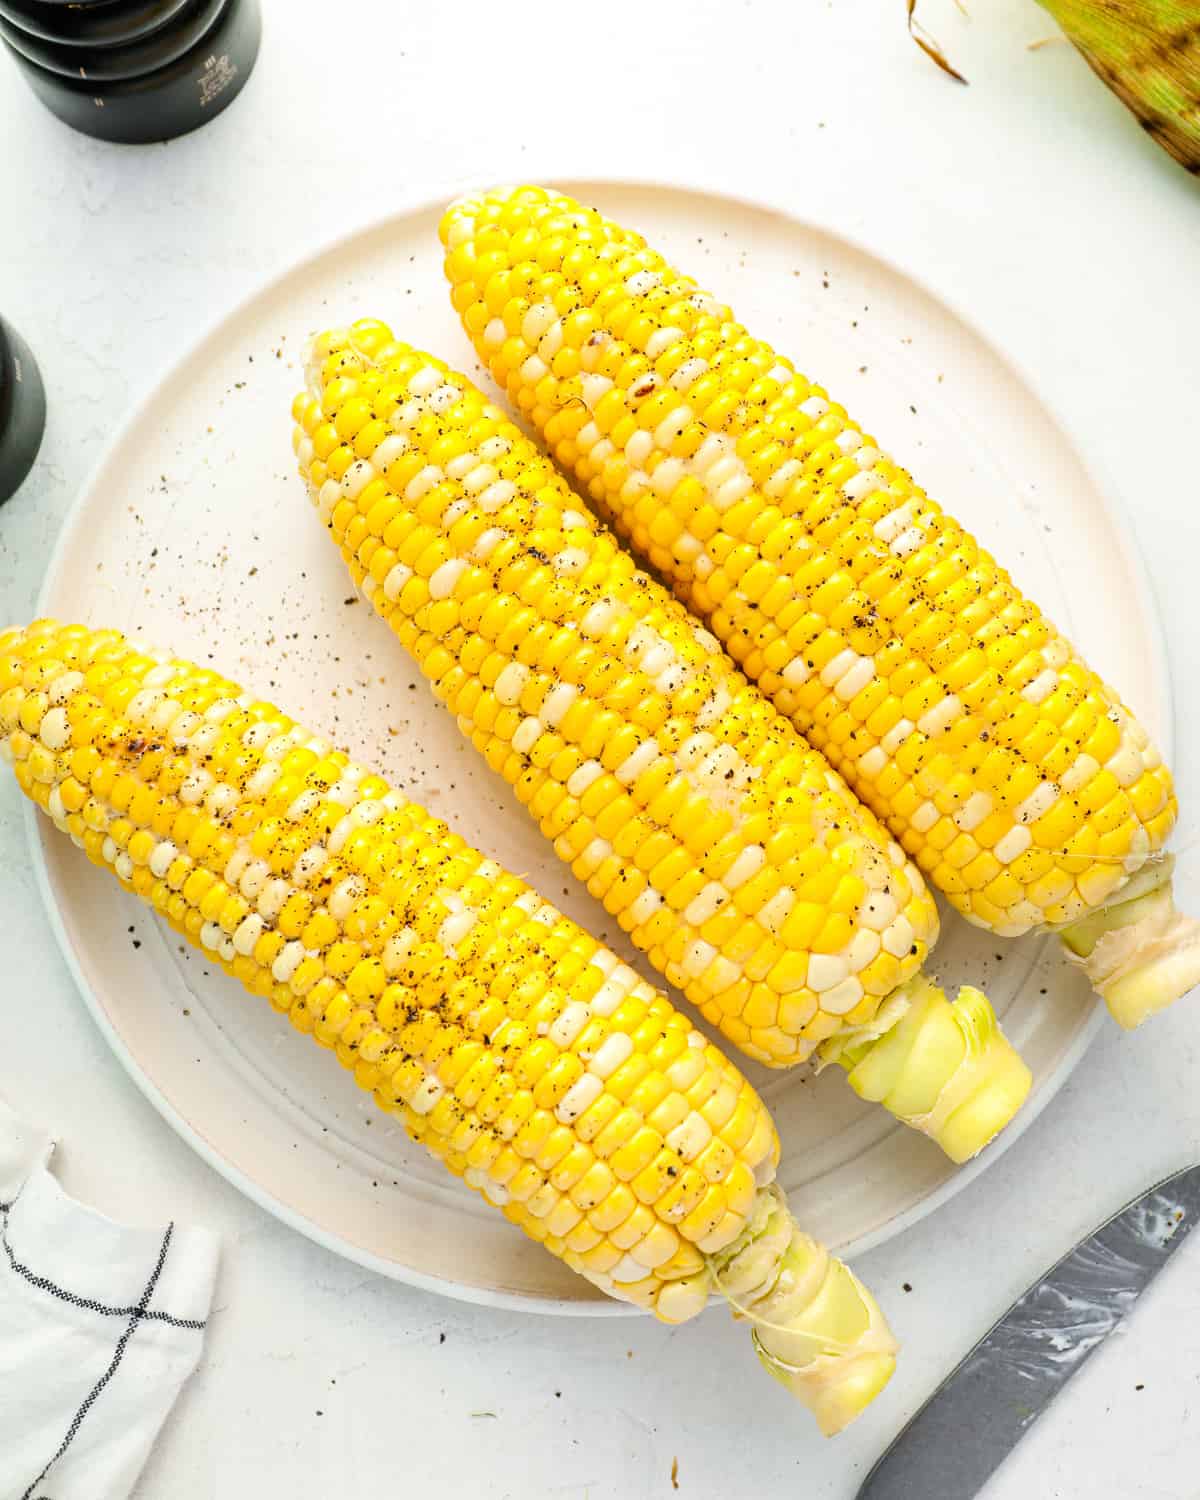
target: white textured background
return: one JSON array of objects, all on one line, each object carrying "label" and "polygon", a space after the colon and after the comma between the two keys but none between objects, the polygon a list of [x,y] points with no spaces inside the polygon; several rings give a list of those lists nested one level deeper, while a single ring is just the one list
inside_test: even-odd
[{"label": "white textured background", "polygon": [[[623,0],[584,9],[534,0],[425,6],[266,0],[266,39],[255,75],[241,99],[204,131],[161,147],[114,148],[75,135],[44,112],[0,56],[0,305],[35,347],[51,400],[50,426],[36,473],[0,515],[0,617],[26,618],[60,522],[107,434],[166,363],[234,299],[336,229],[467,179],[626,172],[743,191],[841,229],[916,269],[1028,367],[1132,513],[1163,608],[1177,695],[1177,768],[1185,800],[1200,797],[1200,717],[1193,706],[1200,481],[1193,453],[1200,380],[1200,185],[1161,155],[1066,45],[1026,50],[1054,28],[1033,0],[997,0],[967,20],[946,0],[925,0],[924,19],[972,82],[966,90],[944,79],[904,37],[903,0],[804,0],[785,6],[714,0],[671,6]],[[140,1500],[286,1495],[292,1500],[407,1492],[612,1500],[671,1495],[674,1457],[681,1497],[847,1499],[893,1433],[1010,1300],[1084,1231],[1158,1176],[1200,1155],[1195,999],[1131,1040],[1107,1030],[1053,1105],[993,1169],[933,1218],[860,1263],[907,1346],[892,1389],[845,1438],[822,1446],[718,1311],[674,1333],[649,1323],[525,1319],[426,1297],[347,1265],[274,1222],[193,1157],[117,1068],[79,1003],[34,894],[16,793],[0,788],[0,906],[6,975],[0,999],[0,1089],[17,1108],[62,1133],[61,1175],[68,1189],[118,1216],[203,1221],[224,1235],[225,1256],[206,1355],[138,1487]],[[1194,1500],[1200,1444],[1200,1246],[1191,1246],[988,1488],[988,1500]],[[1200,878],[1184,879],[1184,895],[1200,907]]]}]

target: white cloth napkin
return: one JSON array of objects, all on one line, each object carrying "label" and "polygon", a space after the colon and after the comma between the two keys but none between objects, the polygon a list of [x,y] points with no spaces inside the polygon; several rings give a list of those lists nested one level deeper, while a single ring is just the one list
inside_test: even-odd
[{"label": "white cloth napkin", "polygon": [[120,1225],[68,1197],[46,1167],[54,1143],[49,1135],[20,1121],[0,1100],[0,1500],[124,1500],[135,1483],[165,1417],[200,1356],[216,1270],[217,1240],[210,1232],[192,1228],[145,1229]]}]

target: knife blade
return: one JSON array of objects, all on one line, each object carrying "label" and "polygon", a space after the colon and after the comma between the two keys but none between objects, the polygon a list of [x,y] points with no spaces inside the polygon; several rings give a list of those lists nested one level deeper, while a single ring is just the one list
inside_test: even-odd
[{"label": "knife blade", "polygon": [[1200,1163],[1176,1172],[1133,1200],[1080,1242],[1022,1295],[965,1357],[914,1416],[867,1475],[856,1500],[970,1500],[1072,1376],[1128,1314],[1139,1297],[1200,1220],[1200,1167]]}]

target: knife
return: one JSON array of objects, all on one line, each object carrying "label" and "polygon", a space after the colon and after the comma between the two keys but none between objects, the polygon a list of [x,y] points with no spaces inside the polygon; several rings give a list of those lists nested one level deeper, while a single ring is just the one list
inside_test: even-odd
[{"label": "knife", "polygon": [[1200,1167],[1199,1163],[1173,1174],[1124,1207],[1078,1244],[1031,1287],[983,1337],[912,1418],[868,1474],[856,1500],[970,1500],[1071,1377],[1132,1310],[1135,1302],[1200,1220]]}]

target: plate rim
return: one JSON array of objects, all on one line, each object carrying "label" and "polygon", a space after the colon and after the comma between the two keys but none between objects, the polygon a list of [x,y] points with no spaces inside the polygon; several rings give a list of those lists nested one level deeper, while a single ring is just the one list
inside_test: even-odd
[{"label": "plate rim", "polygon": [[[799,232],[827,236],[907,282],[971,332],[990,355],[1015,376],[1050,419],[1085,478],[1129,563],[1136,603],[1147,630],[1151,652],[1151,692],[1164,709],[1159,735],[1165,761],[1173,758],[1175,731],[1174,697],[1167,642],[1153,583],[1125,501],[1089,460],[1072,427],[1021,358],[985,324],[897,256],[826,220],[798,214],[777,202],[701,180],[552,171],[522,179],[598,191],[649,190],[697,196],[774,217]],[[130,1079],[167,1124],[211,1167],[259,1207],[333,1253],[398,1282],[467,1303],[548,1316],[603,1317],[636,1315],[640,1309],[612,1299],[568,1299],[482,1287],[438,1277],[352,1244],[298,1212],[212,1146],[166,1096],[133,1056],[85,975],[50,880],[44,829],[32,804],[25,803],[25,828],[36,885],[58,947],[89,1015]],[[313,263],[400,220],[436,212],[464,195],[496,184],[472,175],[452,179],[442,190],[403,196],[388,212],[372,214],[333,235],[314,239],[281,267],[260,277],[231,305],[211,316],[187,344],[165,357],[142,392],[106,440],[61,522],[37,595],[36,612],[42,615],[96,484],[167,382],[227,326],[245,315],[254,304]],[[852,1259],[902,1234],[973,1182],[1029,1129],[1070,1077],[1105,1022],[1104,1008],[1096,1002],[1057,1064],[1000,1139],[911,1206],[851,1242],[843,1257]]]}]

